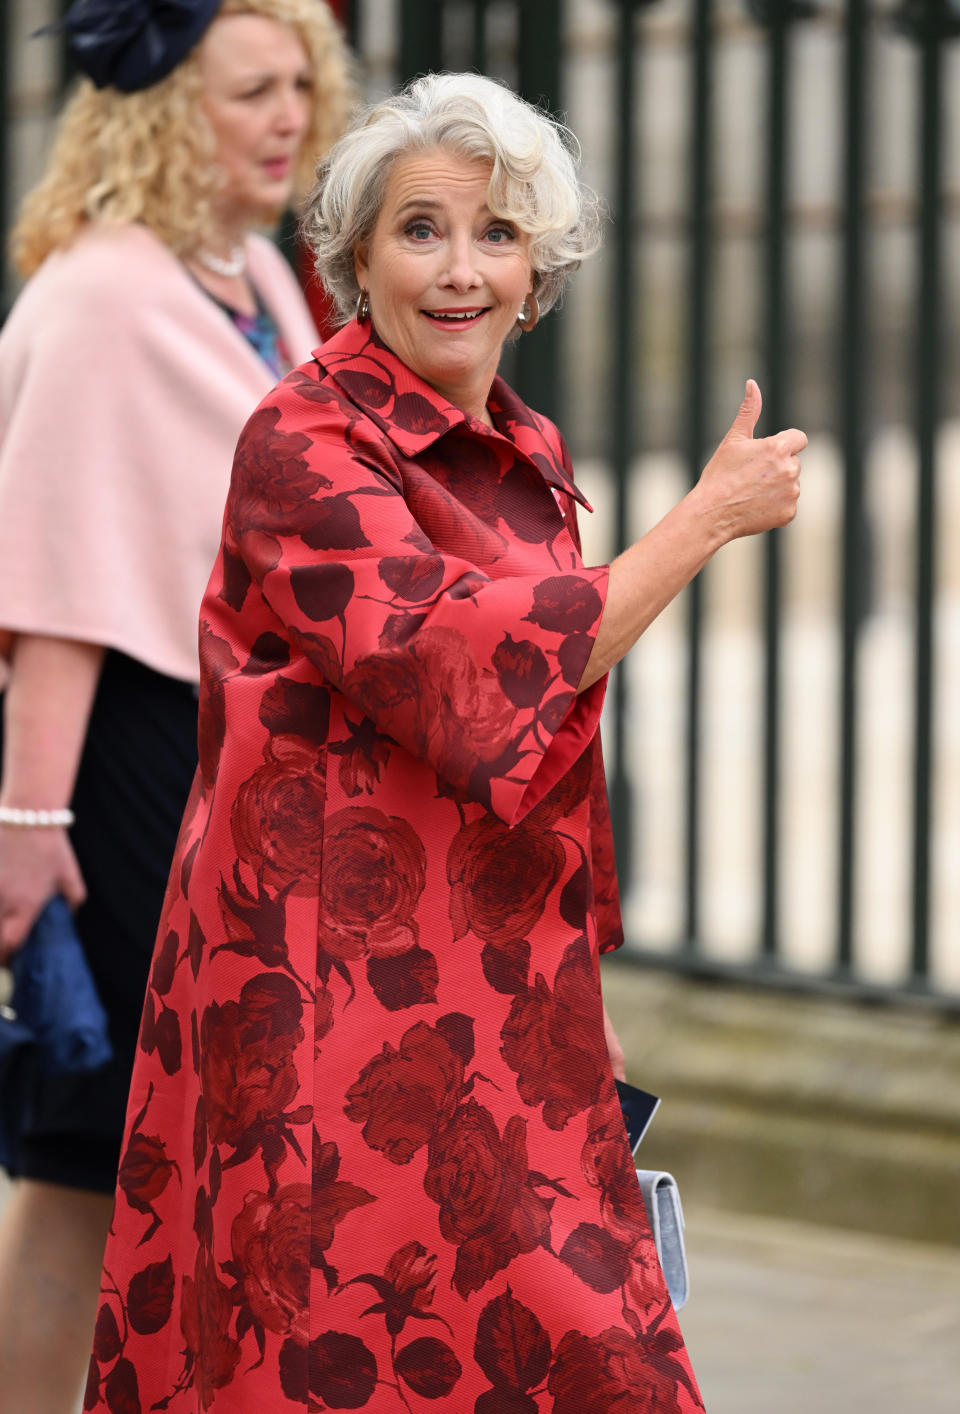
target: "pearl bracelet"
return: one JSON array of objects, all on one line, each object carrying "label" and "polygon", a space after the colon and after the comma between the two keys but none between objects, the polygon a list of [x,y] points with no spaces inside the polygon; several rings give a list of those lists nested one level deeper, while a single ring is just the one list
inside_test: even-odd
[{"label": "pearl bracelet", "polygon": [[75,821],[74,812],[68,808],[50,809],[22,809],[0,806],[0,825],[8,825],[18,827],[71,827]]}]

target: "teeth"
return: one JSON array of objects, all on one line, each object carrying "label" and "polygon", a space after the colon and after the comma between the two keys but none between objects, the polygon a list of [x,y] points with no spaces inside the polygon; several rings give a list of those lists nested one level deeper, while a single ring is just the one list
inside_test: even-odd
[{"label": "teeth", "polygon": [[464,321],[476,319],[482,311],[470,311],[461,313],[447,313],[429,312],[431,317],[436,319]]}]

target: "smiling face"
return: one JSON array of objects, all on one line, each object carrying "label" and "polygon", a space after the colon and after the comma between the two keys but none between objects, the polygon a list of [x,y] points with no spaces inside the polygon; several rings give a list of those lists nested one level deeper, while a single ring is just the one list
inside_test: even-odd
[{"label": "smiling face", "polygon": [[358,284],[369,292],[371,318],[379,336],[408,367],[454,405],[487,422],[486,401],[505,340],[534,281],[528,253],[529,237],[510,222],[492,215],[486,201],[492,164],[484,160],[469,161],[439,150],[397,160],[389,176],[380,212],[370,240],[355,253]]},{"label": "smiling face", "polygon": [[295,29],[260,15],[236,13],[215,20],[201,43],[198,56],[203,87],[202,108],[215,134],[215,161],[226,178],[218,195],[217,218],[229,233],[235,233],[279,212],[291,197],[297,155],[309,122],[312,105],[312,75],[307,54]]}]

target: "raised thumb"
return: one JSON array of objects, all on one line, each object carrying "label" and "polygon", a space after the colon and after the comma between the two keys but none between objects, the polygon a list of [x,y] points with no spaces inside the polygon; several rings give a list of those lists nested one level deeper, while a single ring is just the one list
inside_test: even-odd
[{"label": "raised thumb", "polygon": [[762,410],[762,398],[759,387],[753,379],[747,379],[744,397],[725,439],[751,439]]}]

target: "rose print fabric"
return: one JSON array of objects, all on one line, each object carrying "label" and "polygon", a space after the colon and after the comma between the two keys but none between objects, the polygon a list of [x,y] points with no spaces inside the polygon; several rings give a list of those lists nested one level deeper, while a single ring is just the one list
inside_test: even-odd
[{"label": "rose print fabric", "polygon": [[490,429],[449,405],[353,322],[284,380],[252,416],[238,444],[220,557],[202,608],[201,764],[181,832],[147,994],[85,1409],[246,1414],[353,1409],[379,1414],[440,1410],[453,1414],[685,1414],[702,1408],[649,1234],[605,1051],[597,956],[622,941],[598,735],[603,684],[575,695],[601,616],[608,572],[582,566],[569,461],[555,429],[495,382]]}]

